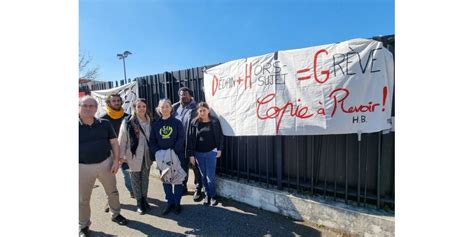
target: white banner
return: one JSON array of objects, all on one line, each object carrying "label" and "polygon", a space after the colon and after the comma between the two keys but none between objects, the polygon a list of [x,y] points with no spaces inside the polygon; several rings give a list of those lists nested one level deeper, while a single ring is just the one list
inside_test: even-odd
[{"label": "white banner", "polygon": [[339,43],[278,52],[229,62],[207,69],[204,74],[204,86],[206,100],[219,118],[226,136],[284,135],[304,135],[366,133],[375,132],[391,128],[391,115],[394,80],[394,63],[392,54],[378,41],[363,39],[355,39]]},{"label": "white banner", "polygon": [[105,101],[107,96],[114,93],[118,93],[121,97],[123,101],[123,107],[126,113],[131,114],[131,106],[134,101],[139,98],[138,91],[138,85],[136,81],[117,87],[111,89],[91,91],[91,95],[99,102],[97,113],[96,111],[96,117],[100,117],[106,114],[106,103]]}]

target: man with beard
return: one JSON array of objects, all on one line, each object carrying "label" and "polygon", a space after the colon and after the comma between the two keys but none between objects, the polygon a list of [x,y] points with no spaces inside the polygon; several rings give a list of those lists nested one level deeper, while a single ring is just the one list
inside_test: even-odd
[{"label": "man with beard", "polygon": [[[124,110],[122,106],[123,105],[123,101],[119,94],[115,93],[106,96],[106,114],[100,117],[109,121],[112,125],[117,135],[119,134],[120,128],[123,118],[127,117],[128,115]],[[125,185],[130,194],[130,198],[135,198],[132,187],[131,182],[129,171],[129,167],[127,163],[122,163],[121,168],[124,179]],[[108,204],[105,207],[105,212],[109,211]]]},{"label": "man with beard", "polygon": [[[192,97],[192,91],[186,87],[182,87],[177,91],[181,100],[173,105],[173,116],[182,122],[186,134],[185,139],[185,150],[187,150],[188,130],[191,119],[197,115],[196,104]],[[189,175],[189,167],[193,168],[194,176],[195,191],[192,199],[196,202],[200,199],[202,195],[202,190],[201,192],[203,186],[199,169],[198,165],[193,165],[189,162],[189,158],[187,154],[185,154],[186,160],[185,158],[186,164],[181,165],[185,171],[186,171],[187,175],[183,183],[184,187],[184,191],[183,194],[187,192],[187,183]]]}]

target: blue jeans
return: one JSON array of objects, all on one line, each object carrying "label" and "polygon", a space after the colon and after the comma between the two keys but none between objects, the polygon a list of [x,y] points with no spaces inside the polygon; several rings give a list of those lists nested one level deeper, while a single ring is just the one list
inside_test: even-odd
[{"label": "blue jeans", "polygon": [[[184,188],[182,184],[178,185],[174,185],[165,183],[163,183],[163,187],[166,195],[167,203],[171,205],[173,204],[180,205],[180,203]],[[173,191],[173,185],[174,187],[174,194]]]},{"label": "blue jeans", "polygon": [[133,192],[129,171],[129,169],[128,165],[125,166],[123,165],[127,163],[123,163],[121,168],[124,179],[124,182],[127,189],[130,193]]},{"label": "blue jeans", "polygon": [[201,173],[203,186],[205,187],[206,196],[209,198],[214,198],[216,194],[215,178],[216,168],[216,163],[217,159],[216,157],[217,153],[213,151],[208,151],[210,152],[195,152],[195,156],[196,156],[199,167]]}]

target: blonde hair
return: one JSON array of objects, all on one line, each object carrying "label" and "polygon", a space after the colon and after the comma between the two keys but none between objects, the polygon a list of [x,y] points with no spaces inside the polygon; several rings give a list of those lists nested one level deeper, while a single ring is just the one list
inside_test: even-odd
[{"label": "blonde hair", "polygon": [[160,100],[158,105],[155,109],[159,117],[162,118],[162,115],[160,111],[159,112],[159,107],[164,103],[168,103],[171,108],[170,116],[171,115],[173,114],[173,110],[172,103],[169,99],[165,98]]}]

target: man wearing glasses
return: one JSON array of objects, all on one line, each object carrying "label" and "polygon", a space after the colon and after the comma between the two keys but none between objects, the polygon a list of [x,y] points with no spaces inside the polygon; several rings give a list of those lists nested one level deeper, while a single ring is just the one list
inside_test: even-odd
[{"label": "man wearing glasses", "polygon": [[97,110],[97,102],[92,96],[85,96],[80,99],[79,118],[79,218],[80,236],[87,236],[89,230],[91,209],[90,206],[90,199],[95,181],[99,179],[107,195],[113,221],[121,225],[126,225],[127,221],[120,213],[120,209],[119,194],[116,185],[115,175],[120,166],[119,157],[119,148],[116,134],[110,122],[103,119],[98,119],[94,117]]}]

